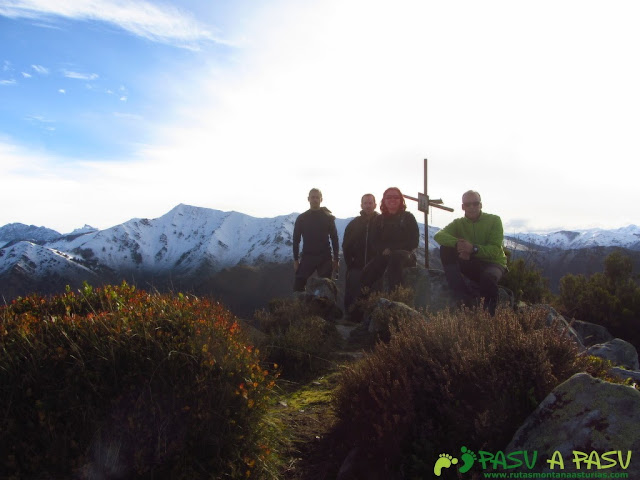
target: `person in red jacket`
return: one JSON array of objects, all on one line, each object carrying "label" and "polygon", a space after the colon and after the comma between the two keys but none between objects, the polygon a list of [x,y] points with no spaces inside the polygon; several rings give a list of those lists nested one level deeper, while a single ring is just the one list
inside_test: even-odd
[{"label": "person in red jacket", "polygon": [[[294,291],[303,291],[309,277],[316,271],[320,277],[331,278],[333,271],[338,271],[339,253],[339,242],[335,222],[335,218],[326,207],[319,207],[323,199],[320,189],[314,188],[309,191],[308,200],[311,208],[298,216],[294,224],[293,243],[294,270],[295,272]],[[303,244],[301,256],[299,247],[302,238]],[[331,246],[333,250],[333,259],[332,254]]]},{"label": "person in red jacket", "polygon": [[375,256],[363,269],[361,282],[362,288],[371,288],[387,271],[389,283],[389,289],[392,290],[402,284],[402,272],[403,268],[416,265],[415,251],[419,243],[419,231],[416,219],[411,213],[406,211],[406,203],[400,190],[396,187],[391,187],[384,192],[380,208],[382,214],[374,219],[372,231],[372,243]]}]

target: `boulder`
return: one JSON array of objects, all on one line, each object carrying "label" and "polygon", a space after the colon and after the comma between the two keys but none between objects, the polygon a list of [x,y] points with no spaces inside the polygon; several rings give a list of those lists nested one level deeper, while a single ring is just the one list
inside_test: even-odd
[{"label": "boulder", "polygon": [[584,351],[585,347],[582,342],[581,337],[576,330],[572,328],[571,324],[551,306],[547,304],[528,305],[520,308],[521,311],[527,309],[543,309],[547,311],[546,320],[546,325],[549,326],[555,325],[559,332],[573,340],[577,345],[580,351]]},{"label": "boulder", "polygon": [[633,345],[619,338],[616,338],[605,343],[594,345],[587,349],[584,353],[584,355],[591,355],[609,360],[616,365],[624,367],[633,370],[639,370],[640,368],[637,351]]},{"label": "boulder", "polygon": [[[455,308],[458,306],[457,299],[449,287],[445,277],[444,271],[435,269],[426,269],[422,267],[412,267],[403,270],[403,283],[414,290],[414,296],[413,303],[416,309],[424,308],[433,312],[442,310],[446,308]],[[514,307],[514,298],[512,292],[505,288],[499,286],[499,296],[498,305]],[[468,287],[480,297],[477,284],[465,278]]]},{"label": "boulder", "polygon": [[581,339],[583,345],[589,347],[593,345],[607,342],[614,339],[614,338],[604,326],[592,323],[574,319],[570,323],[574,330],[577,332]]},{"label": "boulder", "polygon": [[631,379],[631,381],[635,383],[640,385],[640,371],[630,370],[626,370],[622,368],[618,367],[612,367],[608,373],[613,376],[623,380]]},{"label": "boulder", "polygon": [[310,277],[307,282],[305,288],[306,293],[315,297],[324,298],[328,299],[337,304],[338,296],[338,290],[334,281],[328,278]]},{"label": "boulder", "polygon": [[[579,467],[573,462],[575,451],[589,453],[596,450],[600,456],[603,452],[620,451],[626,463],[628,452],[636,453],[640,451],[640,431],[637,427],[640,421],[640,392],[629,386],[609,383],[592,377],[585,373],[579,373],[555,388],[541,403],[518,430],[504,452],[529,451],[537,451],[539,457],[535,468],[535,472],[577,472],[593,472],[595,468],[587,469],[583,462]],[[629,478],[640,478],[640,462],[633,458],[625,471],[618,466],[604,470],[610,475],[614,473],[627,473]],[[555,452],[559,452],[564,460],[564,470],[560,470],[557,466],[552,470],[547,462]]]},{"label": "boulder", "polygon": [[455,305],[455,300],[449,288],[443,270],[426,269],[422,267],[404,268],[403,275],[403,283],[407,286],[413,289],[414,293],[413,305],[418,309],[423,308],[432,311],[438,311]]},{"label": "boulder", "polygon": [[293,298],[299,301],[306,303],[311,304],[314,310],[320,316],[326,320],[337,320],[343,317],[343,313],[337,302],[338,292],[337,286],[333,280],[326,278],[311,277],[307,282],[304,292],[293,292]]},{"label": "boulder", "polygon": [[419,312],[400,302],[396,302],[380,298],[369,315],[364,318],[364,323],[367,327],[368,332],[374,335],[379,335],[384,338],[388,337],[390,333],[390,329],[391,325],[396,325],[399,318],[409,318],[421,321],[427,321]]}]

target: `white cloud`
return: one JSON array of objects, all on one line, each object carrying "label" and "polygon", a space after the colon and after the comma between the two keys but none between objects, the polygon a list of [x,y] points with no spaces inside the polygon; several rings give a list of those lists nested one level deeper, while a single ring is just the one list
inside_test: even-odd
[{"label": "white cloud", "polygon": [[62,17],[80,20],[95,20],[113,24],[135,35],[154,41],[193,49],[197,49],[202,42],[228,43],[227,41],[213,33],[209,27],[201,24],[198,20],[179,8],[167,4],[162,5],[140,0],[78,0],[71,2],[53,2],[49,0],[15,0],[8,2],[0,2],[0,14],[11,18],[50,19],[54,17]]},{"label": "white cloud", "polygon": [[[537,228],[565,223],[566,229],[604,223],[618,225],[637,221],[633,207],[634,177],[619,174],[640,157],[635,131],[640,131],[639,65],[622,59],[635,58],[640,35],[625,6],[603,11],[592,3],[542,4],[534,9],[509,2],[445,4],[437,2],[408,1],[393,5],[360,1],[327,1],[310,4],[283,2],[248,23],[248,48],[237,55],[238,68],[231,73],[213,69],[202,74],[202,86],[188,81],[199,99],[183,108],[181,120],[158,135],[163,139],[139,154],[148,161],[143,169],[159,186],[171,182],[190,185],[182,194],[182,202],[267,216],[305,209],[307,192],[313,185],[323,189],[326,205],[343,218],[357,213],[360,196],[369,190],[379,196],[387,186],[396,185],[412,196],[423,190],[423,157],[430,158],[429,193],[456,209],[456,213],[433,211],[433,222],[441,227],[460,214],[460,194],[471,187],[482,192],[486,211],[501,214],[512,228]],[[606,194],[615,207],[588,200],[597,191],[602,195],[607,185],[617,185]],[[571,23],[578,10],[580,21]]]},{"label": "white cloud", "polygon": [[0,85],[16,85],[17,83],[15,79],[1,79],[0,81]]},{"label": "white cloud", "polygon": [[59,89],[58,92],[62,94],[66,94],[66,90],[64,89]]},{"label": "white cloud", "polygon": [[[640,65],[627,59],[637,57],[640,33],[635,23],[638,8],[632,3],[611,3],[604,9],[591,1],[539,2],[534,6],[508,1],[454,3],[402,0],[393,4],[360,0],[328,0],[304,3],[284,0],[247,15],[237,36],[246,38],[246,48],[234,52],[233,65],[215,68],[205,61],[202,67],[162,78],[174,82],[184,102],[158,120],[114,112],[123,120],[167,121],[148,145],[143,145],[125,162],[63,162],[67,167],[58,170],[54,161],[40,158],[32,180],[43,198],[61,198],[56,210],[76,211],[71,229],[88,222],[103,228],[131,218],[160,216],[179,202],[267,217],[306,209],[308,188],[321,187],[326,205],[340,217],[356,215],[362,193],[373,192],[379,198],[384,188],[395,185],[411,196],[423,191],[423,157],[429,157],[429,193],[457,210],[453,214],[434,209],[429,222],[441,227],[460,214],[460,194],[471,187],[482,192],[485,211],[502,215],[506,229],[540,229],[560,225],[564,228],[625,225],[637,221],[634,175],[628,173],[640,156],[637,134],[640,129]],[[26,191],[33,191],[28,176],[11,176]],[[43,223],[59,217],[52,207]],[[112,194],[135,190],[136,196]],[[37,223],[25,216],[14,221]]]},{"label": "white cloud", "polygon": [[31,78],[32,76],[32,75],[26,72],[21,72],[22,76],[25,78]]},{"label": "white cloud", "polygon": [[63,75],[67,78],[85,80],[95,80],[100,77],[99,76],[98,74],[92,73],[81,73],[73,71],[65,70],[63,70]]},{"label": "white cloud", "polygon": [[31,65],[31,66],[35,72],[41,75],[48,75],[49,73],[49,69],[43,66],[39,65]]},{"label": "white cloud", "polygon": [[[125,164],[74,162],[67,159],[44,154],[38,151],[28,150],[17,146],[6,139],[0,138],[0,169],[3,173],[0,177],[0,195],[4,203],[13,198],[11,208],[0,211],[0,225],[17,222],[53,228],[63,233],[69,232],[90,220],[95,221],[98,228],[105,228],[122,223],[133,217],[141,217],[155,214],[158,210],[152,208],[147,210],[148,205],[142,208],[132,203],[130,195],[122,195],[114,192],[138,192],[138,180],[129,175]],[[146,191],[149,187],[142,178],[140,183]]]}]

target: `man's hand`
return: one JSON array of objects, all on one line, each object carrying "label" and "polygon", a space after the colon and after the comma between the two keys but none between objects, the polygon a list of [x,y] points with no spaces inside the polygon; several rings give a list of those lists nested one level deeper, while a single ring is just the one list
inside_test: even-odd
[{"label": "man's hand", "polygon": [[456,246],[459,258],[463,260],[469,260],[473,251],[473,244],[468,241],[464,239],[458,239]]},{"label": "man's hand", "polygon": [[459,252],[458,255],[460,259],[465,260],[469,260],[471,259],[471,255],[465,252]]},{"label": "man's hand", "polygon": [[385,248],[381,254],[385,256],[390,255],[391,251],[389,248]]},{"label": "man's hand", "polygon": [[297,271],[299,267],[299,260],[294,260],[293,267],[294,265],[294,272],[298,272]]}]

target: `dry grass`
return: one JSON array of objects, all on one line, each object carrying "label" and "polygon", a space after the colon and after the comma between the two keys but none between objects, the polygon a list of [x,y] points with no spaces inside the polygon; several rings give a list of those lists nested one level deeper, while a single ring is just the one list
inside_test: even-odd
[{"label": "dry grass", "polygon": [[374,451],[390,471],[396,471],[401,466],[413,475],[427,474],[428,466],[421,464],[421,458],[436,458],[436,450],[447,451],[468,443],[482,449],[495,450],[505,445],[526,417],[555,386],[580,369],[576,346],[554,326],[546,327],[546,311],[533,309],[519,315],[509,310],[499,310],[494,318],[482,311],[468,311],[444,312],[429,316],[428,321],[402,320],[388,343],[379,343],[371,353],[344,371],[336,397],[336,407],[340,429],[354,445],[362,445],[366,451]]}]

